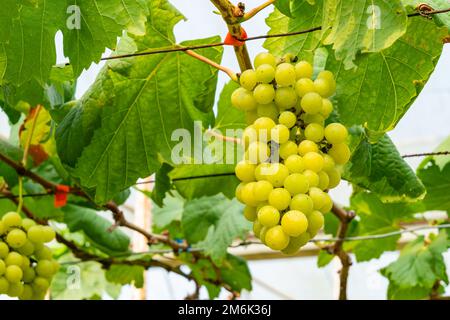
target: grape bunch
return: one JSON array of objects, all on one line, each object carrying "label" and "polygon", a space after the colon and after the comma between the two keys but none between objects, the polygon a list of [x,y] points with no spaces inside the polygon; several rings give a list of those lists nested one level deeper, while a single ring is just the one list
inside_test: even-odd
[{"label": "grape bunch", "polygon": [[52,241],[55,237],[55,232],[51,227],[38,225],[31,219],[22,219],[18,213],[14,212],[9,212],[4,215],[0,221],[0,294],[4,294],[24,300],[43,300],[50,285],[52,278],[59,268],[59,264],[53,259],[51,250],[43,244]]},{"label": "grape bunch", "polygon": [[242,141],[245,148],[244,159],[236,165],[235,172],[241,182],[236,189],[236,198],[245,205],[244,216],[253,223],[254,234],[266,245],[274,250],[279,250],[286,254],[294,254],[313,237],[317,234],[324,224],[324,214],[332,210],[333,202],[327,191],[339,185],[341,178],[341,167],[350,160],[350,150],[347,144],[348,131],[342,124],[326,122],[333,110],[333,105],[329,98],[335,93],[336,83],[333,74],[329,71],[321,71],[313,81],[313,67],[307,61],[299,61],[290,54],[279,60],[269,53],[261,53],[255,59],[255,70],[246,70],[240,77],[240,87],[233,92],[231,99],[234,107],[246,112],[248,127],[243,131]]}]

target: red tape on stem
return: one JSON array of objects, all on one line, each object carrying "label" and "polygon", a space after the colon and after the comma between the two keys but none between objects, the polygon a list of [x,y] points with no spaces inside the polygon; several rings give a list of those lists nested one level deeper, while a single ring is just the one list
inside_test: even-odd
[{"label": "red tape on stem", "polygon": [[[237,46],[243,46],[245,43],[245,41],[241,41],[237,39],[229,33],[228,33],[225,39],[224,44],[228,45]],[[240,39],[242,39],[244,40],[248,38],[248,36],[245,30],[241,27],[241,34]]]},{"label": "red tape on stem", "polygon": [[54,204],[55,208],[59,208],[64,207],[67,203],[68,198],[68,194],[70,191],[70,187],[65,185],[57,185],[56,188],[55,193]]}]

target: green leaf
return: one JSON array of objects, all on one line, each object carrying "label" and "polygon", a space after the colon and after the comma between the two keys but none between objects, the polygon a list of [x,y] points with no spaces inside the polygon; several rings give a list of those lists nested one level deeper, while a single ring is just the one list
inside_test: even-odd
[{"label": "green leaf", "polygon": [[153,190],[149,193],[151,198],[158,206],[163,207],[163,201],[165,197],[167,192],[171,189],[172,185],[168,174],[173,168],[172,166],[164,162],[160,169],[156,172],[155,177],[155,182]]},{"label": "green leaf", "polygon": [[163,230],[169,226],[173,221],[181,221],[185,203],[184,199],[179,196],[175,195],[176,196],[167,195],[164,200],[162,207],[154,207],[152,211],[153,219],[153,226],[159,230]]},{"label": "green leaf", "polygon": [[[311,5],[310,1],[301,0],[291,2],[290,8],[290,12],[293,17],[292,19],[285,15],[277,9],[267,18],[266,22],[270,29],[268,35],[284,33],[296,32],[322,26],[323,4],[324,0],[317,0],[315,5]],[[317,31],[291,37],[282,37],[270,38],[265,41],[264,47],[276,56],[281,56],[287,53],[292,53],[297,55],[302,59],[311,61],[314,55],[313,51],[320,45],[321,37],[321,32]],[[287,12],[282,9],[285,13]]]},{"label": "green leaf", "polygon": [[221,275],[224,282],[230,285],[233,290],[240,292],[244,289],[251,291],[252,289],[252,280],[249,268],[247,262],[243,258],[239,257],[229,254],[227,254],[226,258],[223,264],[220,269]]},{"label": "green leaf", "polygon": [[[432,16],[433,20],[439,25],[445,25],[450,31],[450,13],[443,13]],[[445,9],[449,7],[448,4],[449,4],[447,0],[428,0],[430,1],[425,2],[433,8],[433,9],[438,10]],[[411,10],[412,9],[415,9],[419,4],[423,4],[424,2],[420,0],[402,0],[405,6],[412,6]],[[416,10],[412,10],[410,11],[414,11]]]},{"label": "green leaf", "polygon": [[330,55],[327,64],[327,69],[335,73],[337,80],[337,94],[335,98],[337,102],[337,111],[342,122],[349,127],[353,125],[364,125],[370,130],[371,140],[385,132],[393,129],[414,101],[434,69],[443,47],[442,40],[447,33],[445,29],[436,27],[434,23],[420,17],[410,18],[407,33],[390,47],[377,53],[359,55],[355,61],[358,66],[358,70],[345,70],[343,61],[339,62]]},{"label": "green leaf", "polygon": [[344,179],[360,187],[371,191],[378,195],[382,201],[412,201],[423,198],[425,194],[425,188],[412,169],[401,156],[395,146],[386,134],[376,144],[371,144],[368,140],[363,131],[358,128],[352,128],[351,133],[353,147],[354,151],[350,162],[345,168],[343,175]]},{"label": "green leaf", "polygon": [[96,211],[86,208],[69,205],[63,208],[64,214],[64,221],[72,232],[83,231],[88,238],[97,246],[102,250],[106,250],[106,252],[119,253],[128,252],[129,250],[130,240],[128,236],[121,231],[117,229],[109,231],[113,223],[98,215]]},{"label": "green leaf", "polygon": [[359,61],[355,59],[358,52],[378,52],[390,47],[394,42],[404,35],[407,29],[407,17],[406,12],[400,0],[326,0],[324,8],[324,15],[322,28],[322,32],[325,36],[324,41],[324,45],[332,45],[337,60],[342,62],[345,69],[355,68]]},{"label": "green leaf", "polygon": [[450,213],[450,200],[449,196],[450,184],[450,162],[445,165],[442,169],[434,162],[436,161],[432,159],[430,160],[426,160],[426,164],[418,169],[418,175],[426,187],[427,193],[422,203],[424,207],[419,211],[436,210],[442,210]]},{"label": "green leaf", "polygon": [[110,282],[123,285],[129,284],[133,285],[137,288],[142,288],[144,284],[144,274],[145,270],[144,267],[136,265],[119,265],[115,264],[108,269],[105,274],[106,279]]},{"label": "green leaf", "polygon": [[318,255],[317,262],[317,266],[320,268],[322,268],[326,266],[333,260],[334,256],[326,251],[327,250],[321,250]]}]

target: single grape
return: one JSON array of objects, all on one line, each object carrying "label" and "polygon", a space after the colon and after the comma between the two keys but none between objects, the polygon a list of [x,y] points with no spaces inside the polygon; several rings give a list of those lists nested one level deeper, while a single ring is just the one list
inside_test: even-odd
[{"label": "single grape", "polygon": [[6,269],[5,274],[5,278],[11,283],[17,283],[21,281],[23,276],[23,272],[21,268],[19,266],[15,265],[9,265]]},{"label": "single grape", "polygon": [[279,65],[278,65],[276,69],[275,75],[275,79],[278,85],[281,86],[290,86],[295,84],[296,80],[296,72],[295,68],[292,64],[288,63],[283,63]]},{"label": "single grape", "polygon": [[6,269],[6,265],[3,260],[0,259],[0,276],[1,276],[5,273]]},{"label": "single grape", "polygon": [[21,247],[25,244],[27,240],[27,236],[25,232],[19,229],[12,229],[8,234],[6,238],[6,240],[10,247],[16,249]]},{"label": "single grape", "polygon": [[287,255],[292,255],[296,253],[300,250],[300,248],[307,244],[308,242],[311,238],[308,232],[306,232],[297,237],[290,237],[289,245],[284,249],[283,248],[282,252]]},{"label": "single grape", "polygon": [[318,210],[325,214],[331,211],[333,206],[333,202],[329,194],[325,193],[325,198],[326,200],[324,204],[320,210]]},{"label": "single grape", "polygon": [[278,225],[273,227],[268,230],[267,231],[265,235],[265,242],[267,246],[274,250],[281,250],[285,249],[288,245],[290,240],[288,235],[283,231],[282,227]]},{"label": "single grape", "polygon": [[3,226],[7,229],[13,227],[20,227],[22,223],[22,220],[19,214],[15,212],[8,212],[3,216],[1,222],[2,220]]},{"label": "single grape", "polygon": [[330,123],[325,129],[325,136],[328,142],[332,144],[337,144],[344,143],[346,140],[348,136],[348,131],[347,131],[346,127],[339,123]]},{"label": "single grape", "polygon": [[9,252],[7,256],[4,261],[5,262],[7,266],[15,265],[16,266],[22,266],[23,262],[23,259],[22,255],[16,252]]},{"label": "single grape", "polygon": [[328,189],[329,185],[329,178],[326,172],[322,171],[321,170],[318,174],[319,178],[319,182],[318,187],[319,189],[324,190]]},{"label": "single grape", "polygon": [[262,84],[257,85],[253,93],[253,95],[255,99],[258,104],[268,104],[272,102],[275,98],[275,90],[271,84],[266,84],[262,83]]},{"label": "single grape", "polygon": [[309,183],[306,177],[303,175],[299,173],[295,173],[290,175],[285,179],[284,184],[285,189],[293,196],[299,194],[303,194],[307,192],[308,192],[309,187]]},{"label": "single grape", "polygon": [[322,109],[323,105],[323,100],[321,96],[317,93],[313,92],[310,92],[303,96],[302,100],[301,101],[301,106],[302,108],[306,113],[315,114],[319,113]]},{"label": "single grape", "polygon": [[4,225],[2,221],[0,219],[0,236],[4,234],[5,232],[6,234],[7,229]]},{"label": "single grape", "polygon": [[258,137],[257,131],[253,125],[251,125],[244,130],[242,136],[242,142],[245,148],[246,150],[252,142],[258,141],[257,135]]},{"label": "single grape", "polygon": [[294,155],[290,155],[285,161],[285,165],[288,169],[290,173],[301,173],[304,171],[305,167],[302,157],[296,154],[292,154]]},{"label": "single grape", "polygon": [[314,209],[317,210],[318,210],[323,207],[327,200],[326,197],[326,193],[323,192],[323,191],[316,187],[312,187],[314,188],[310,188],[309,192],[309,196],[310,196],[314,204]]},{"label": "single grape", "polygon": [[304,133],[306,138],[307,139],[314,142],[318,142],[317,143],[322,141],[324,137],[324,129],[322,125],[315,123],[310,123],[306,128]]},{"label": "single grape", "polygon": [[327,174],[329,178],[329,184],[328,188],[331,189],[332,189],[338,186],[341,180],[341,175],[338,170],[334,169],[332,169],[327,171]]},{"label": "single grape", "polygon": [[308,170],[304,170],[303,174],[307,179],[309,183],[310,187],[317,187],[319,184],[319,177],[317,173],[311,170],[307,169]]},{"label": "single grape", "polygon": [[290,209],[299,211],[305,214],[305,215],[309,215],[313,210],[314,208],[314,204],[312,200],[308,195],[304,194],[296,194],[292,199],[290,205]]},{"label": "single grape", "polygon": [[35,256],[37,259],[38,260],[51,260],[52,258],[52,254],[51,250],[47,247],[45,246],[40,249],[35,251]]},{"label": "single grape", "polygon": [[294,89],[290,87],[281,87],[276,90],[275,97],[275,102],[277,106],[278,106],[280,110],[285,110],[293,108],[297,107],[296,106],[298,101],[298,97]]},{"label": "single grape", "polygon": [[[305,113],[301,117],[305,124],[317,124],[323,127],[325,123],[325,121],[324,117],[320,114],[311,114]],[[323,128],[322,129],[323,131]]]},{"label": "single grape", "polygon": [[323,79],[327,81],[330,88],[330,90],[333,94],[336,90],[336,81],[332,72],[326,70],[321,72],[320,72],[317,77],[317,79]]},{"label": "single grape", "polygon": [[279,119],[279,124],[281,124],[287,127],[287,128],[291,128],[294,127],[297,122],[297,118],[295,114],[293,112],[287,111],[285,111],[281,113],[278,119]]},{"label": "single grape", "polygon": [[30,265],[31,267],[31,262],[29,258],[26,256],[22,256],[22,265],[20,266],[22,269],[22,270],[29,267]]},{"label": "single grape", "polygon": [[22,300],[31,300],[33,296],[33,290],[31,286],[29,285],[24,285],[23,288],[22,293],[18,295],[19,299]]},{"label": "single grape", "polygon": [[262,118],[257,119],[253,125],[256,131],[258,140],[260,141],[267,142],[270,140],[270,135],[272,128],[274,128],[276,124],[272,119],[266,117],[262,117]]},{"label": "single grape", "polygon": [[53,268],[55,273],[57,273],[60,269],[60,265],[56,260],[52,260]]},{"label": "single grape", "polygon": [[270,193],[273,189],[273,185],[268,181],[261,180],[263,181],[257,181],[254,187],[254,192],[255,198],[259,201],[267,201]]},{"label": "single grape", "polygon": [[289,207],[289,206],[291,199],[290,193],[285,189],[283,188],[276,188],[270,193],[268,201],[270,205],[274,207],[279,210],[284,210]]},{"label": "single grape", "polygon": [[262,65],[267,64],[268,64],[274,67],[275,68],[277,64],[276,58],[271,54],[269,53],[259,53],[255,58],[254,62],[255,68],[257,68]]},{"label": "single grape", "polygon": [[325,154],[323,155],[324,163],[323,170],[326,171],[333,170],[335,167],[335,163],[333,158],[327,154]]},{"label": "single grape", "polygon": [[323,214],[319,211],[313,211],[308,217],[308,228],[307,232],[313,237],[317,234],[319,230],[323,227],[324,223],[324,218]]},{"label": "single grape", "polygon": [[314,152],[318,153],[319,152],[319,148],[317,144],[314,142],[309,140],[305,140],[301,142],[298,147],[298,153],[302,156],[303,156],[310,152]]},{"label": "single grape", "polygon": [[260,221],[256,220],[253,224],[253,232],[255,236],[255,237],[260,238],[261,229],[264,227],[258,222]]},{"label": "single grape", "polygon": [[297,79],[307,78],[311,78],[313,75],[313,68],[311,64],[309,62],[305,61],[299,61],[295,66],[296,75]]},{"label": "single grape", "polygon": [[320,113],[324,118],[328,118],[329,116],[333,111],[333,106],[330,100],[328,99],[323,99],[323,103],[322,110],[321,109]]},{"label": "single grape", "polygon": [[257,182],[249,182],[251,183],[247,183],[243,189],[242,192],[241,196],[244,203],[245,204],[249,206],[254,206],[255,208],[258,204],[258,202],[255,197],[254,192],[254,187],[256,183]]},{"label": "single grape", "polygon": [[247,124],[250,125],[252,124],[259,118],[256,110],[251,110],[253,111],[245,111],[245,119]]},{"label": "single grape", "polygon": [[350,159],[351,156],[351,152],[349,148],[346,144],[342,143],[338,144],[336,144],[332,146],[332,147],[328,152],[329,155],[333,158],[336,163],[336,164],[343,165],[347,163]]},{"label": "single grape", "polygon": [[28,230],[31,226],[35,226],[36,224],[37,223],[33,220],[28,218],[26,218],[22,220],[22,226],[27,232]]},{"label": "single grape", "polygon": [[257,114],[259,118],[264,117],[266,117],[271,119],[275,122],[278,118],[278,114],[279,112],[277,106],[274,104],[276,103],[270,103],[268,104],[258,105],[257,110]]},{"label": "single grape", "polygon": [[281,124],[279,124],[272,128],[270,136],[273,141],[279,144],[283,144],[287,142],[288,141],[290,136],[290,132],[288,128],[285,126]]},{"label": "single grape", "polygon": [[275,68],[271,65],[267,64],[263,64],[256,69],[257,81],[263,83],[271,83],[275,78]]},{"label": "single grape", "polygon": [[9,246],[5,243],[0,240],[0,259],[4,259],[8,256],[9,250]]},{"label": "single grape", "polygon": [[305,168],[313,171],[317,173],[323,169],[324,163],[323,157],[318,153],[314,152],[309,152],[303,156],[303,160],[304,162]]},{"label": "single grape", "polygon": [[271,183],[275,187],[282,187],[286,178],[288,177],[289,173],[288,168],[284,165],[280,163],[273,163],[265,164],[259,167],[255,170],[255,174],[258,180],[266,180]]},{"label": "single grape", "polygon": [[304,213],[296,210],[291,210],[284,214],[281,221],[281,225],[284,232],[291,237],[295,237],[299,236],[303,233],[308,229],[308,220]]},{"label": "single grape", "polygon": [[279,156],[283,159],[287,159],[289,156],[297,154],[298,147],[297,146],[294,142],[290,141],[287,141],[287,142],[281,145],[280,144],[279,152]]},{"label": "single grape", "polygon": [[320,94],[323,98],[327,98],[333,95],[334,93],[334,89],[329,83],[326,79],[320,78],[319,78],[314,81],[315,91]]},{"label": "single grape", "polygon": [[250,182],[255,180],[255,173],[256,165],[250,162],[251,161],[242,160],[236,165],[235,169],[235,173],[238,179],[244,182]]},{"label": "single grape", "polygon": [[297,81],[295,87],[296,93],[297,93],[299,97],[303,97],[309,93],[315,92],[315,88],[314,83],[311,79],[306,78],[302,78]]},{"label": "single grape", "polygon": [[32,286],[33,290],[42,292],[46,292],[48,289],[50,285],[49,281],[45,278],[41,277],[36,277],[33,281]]},{"label": "single grape", "polygon": [[249,145],[248,149],[245,154],[245,159],[254,164],[260,163],[266,161],[270,156],[270,150],[266,143],[261,142],[257,141],[259,142],[254,142]]},{"label": "single grape", "polygon": [[236,198],[239,202],[244,203],[243,200],[242,195],[242,191],[245,186],[248,183],[241,183],[236,187],[235,194]]},{"label": "single grape", "polygon": [[252,91],[255,88],[256,84],[258,81],[256,72],[253,70],[245,70],[241,75],[239,81],[240,79],[240,82],[241,86],[248,90]]},{"label": "single grape", "polygon": [[263,206],[258,212],[258,220],[261,224],[262,225],[266,227],[272,227],[278,224],[280,220],[280,214],[278,210],[275,207],[271,206]]},{"label": "single grape", "polygon": [[29,240],[35,243],[43,243],[44,241],[44,233],[42,227],[43,226],[37,225],[35,226],[30,227],[27,233],[28,237]]},{"label": "single grape", "polygon": [[10,297],[18,297],[22,294],[24,287],[22,283],[18,282],[14,283],[10,283],[9,289],[7,293]]},{"label": "single grape", "polygon": [[26,283],[31,283],[34,279],[36,276],[36,274],[33,268],[32,267],[28,267],[23,270],[23,278],[22,280]]},{"label": "single grape", "polygon": [[45,278],[50,278],[54,273],[53,264],[50,260],[39,260],[35,268],[37,275]]},{"label": "single grape", "polygon": [[7,279],[3,277],[0,277],[0,294],[6,294],[8,292],[10,284],[9,283]]}]

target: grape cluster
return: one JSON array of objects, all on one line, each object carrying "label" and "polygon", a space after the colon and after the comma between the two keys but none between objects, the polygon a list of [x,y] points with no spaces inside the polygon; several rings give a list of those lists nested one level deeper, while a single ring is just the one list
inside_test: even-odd
[{"label": "grape cluster", "polygon": [[349,161],[350,151],[347,143],[348,131],[341,123],[325,123],[333,110],[333,104],[329,99],[336,91],[336,84],[333,74],[329,71],[321,71],[313,81],[313,67],[306,61],[298,61],[291,55],[287,55],[281,60],[268,53],[260,53],[255,60],[255,70],[246,70],[240,77],[241,87],[234,91],[231,98],[233,106],[246,113],[249,126],[245,129],[242,138],[245,149],[244,159],[236,165],[235,172],[241,182],[236,190],[236,198],[245,204],[244,216],[253,223],[254,234],[265,244],[273,250],[280,250],[286,254],[294,254],[313,237],[317,234],[324,224],[324,214],[332,209],[333,203],[327,191],[339,185],[341,178],[340,167]]},{"label": "grape cluster", "polygon": [[0,221],[0,294],[4,294],[24,300],[42,300],[45,296],[53,276],[59,270],[59,264],[53,259],[51,250],[43,244],[52,241],[55,237],[55,232],[51,227],[38,225],[31,219],[22,219],[18,213],[14,212],[9,212],[4,215]]}]

